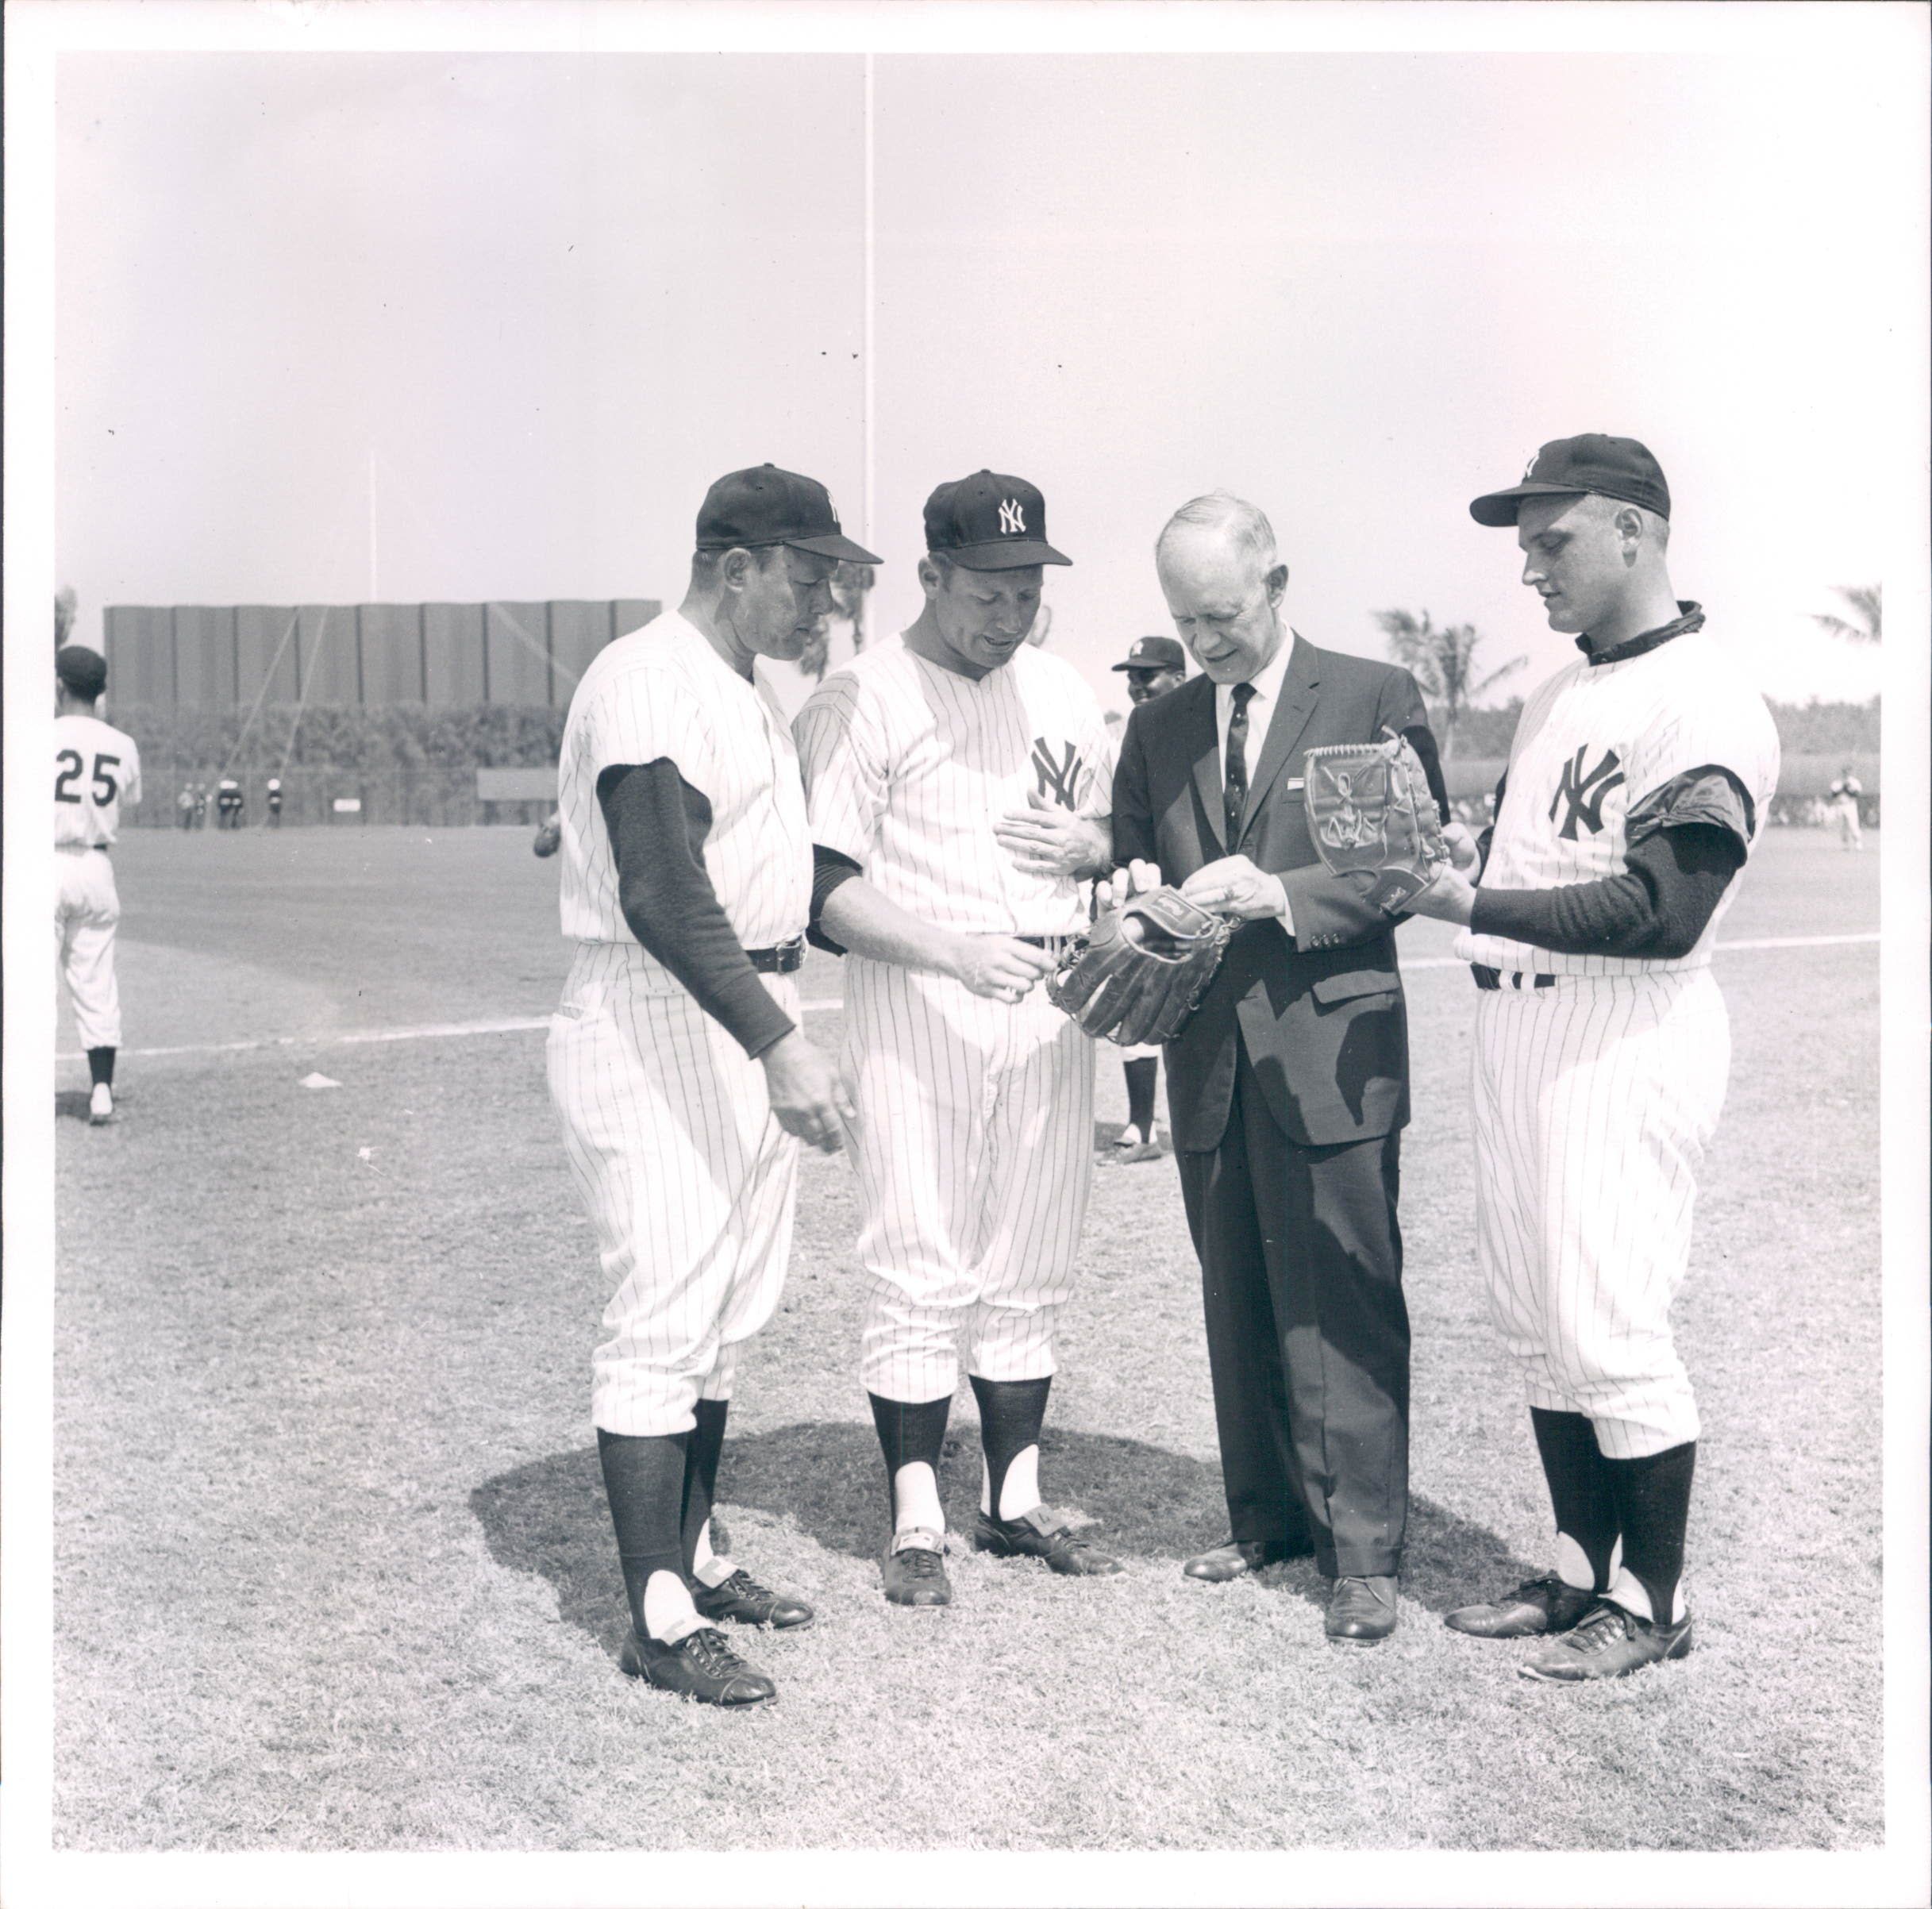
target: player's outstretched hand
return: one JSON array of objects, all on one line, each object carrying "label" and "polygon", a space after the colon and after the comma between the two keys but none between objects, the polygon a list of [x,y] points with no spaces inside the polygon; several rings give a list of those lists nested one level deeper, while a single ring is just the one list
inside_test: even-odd
[{"label": "player's outstretched hand", "polygon": [[1009,812],[994,825],[995,837],[1018,868],[1027,873],[1050,877],[1073,877],[1083,871],[1105,868],[1110,859],[1110,833],[1103,824],[1053,802],[1036,791],[1029,793],[1029,806],[1026,810]]},{"label": "player's outstretched hand", "polygon": [[1286,893],[1280,878],[1260,869],[1246,856],[1235,855],[1210,862],[1187,877],[1180,890],[1183,898],[1201,906],[1244,921],[1280,918],[1287,911]]},{"label": "player's outstretched hand", "polygon": [[1460,868],[1453,866],[1443,868],[1433,882],[1406,905],[1407,912],[1466,926],[1470,922],[1476,888]]},{"label": "player's outstretched hand", "polygon": [[976,995],[1014,1004],[1052,970],[1056,963],[1052,953],[1016,937],[995,934],[960,936],[951,971],[954,977]]},{"label": "player's outstretched hand", "polygon": [[795,1028],[761,1055],[772,1111],[783,1130],[822,1152],[833,1154],[841,1149],[845,1125],[855,1118],[855,1109],[830,1060]]},{"label": "player's outstretched hand", "polygon": [[1445,843],[1449,851],[1453,868],[1465,873],[1475,868],[1479,859],[1479,853],[1474,837],[1465,824],[1453,820],[1442,825],[1441,831]]},{"label": "player's outstretched hand", "polygon": [[1164,885],[1160,869],[1153,862],[1136,859],[1114,871],[1110,883],[1102,885],[1098,893],[1103,906],[1122,906],[1133,895],[1149,892]]}]

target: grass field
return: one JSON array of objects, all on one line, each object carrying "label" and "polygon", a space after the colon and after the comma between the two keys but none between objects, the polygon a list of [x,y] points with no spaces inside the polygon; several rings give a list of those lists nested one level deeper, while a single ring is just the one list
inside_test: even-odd
[{"label": "grass field", "polygon": [[[1183,1581],[1178,1561],[1225,1530],[1195,1272],[1171,1163],[1099,1174],[1045,1457],[1046,1494],[1092,1515],[1128,1568],[1096,1584],[961,1556],[950,1611],[891,1611],[877,1593],[881,1472],[856,1372],[855,1197],[843,1163],[807,1158],[791,1285],[741,1377],[720,1494],[740,1557],[819,1607],[814,1627],[755,1646],[783,1694],[768,1711],[729,1717],[665,1699],[617,1673],[623,1606],[587,1416],[588,1357],[606,1295],[545,1095],[540,1032],[410,1035],[426,1025],[542,1016],[563,973],[553,873],[519,831],[137,833],[119,852],[128,1046],[118,1124],[90,1130],[78,1060],[58,1069],[56,1845],[86,1849],[737,1847],[1741,1849],[1869,1846],[1882,1840],[1878,1632],[1845,1616],[1876,1600],[1880,1564],[1876,946],[1748,949],[1719,956],[1736,1041],[1729,1108],[1708,1167],[1680,1333],[1704,1411],[1689,1587],[1699,1645],[1687,1662],[1611,1688],[1568,1692],[1518,1679],[1516,1652],[1449,1634],[1438,1614],[1548,1559],[1546,1514],[1520,1399],[1486,1324],[1475,1271],[1464,1080],[1472,991],[1434,923],[1404,929],[1415,1060],[1403,1210],[1414,1334],[1414,1507],[1400,1631],[1373,1653],[1328,1647],[1307,1566],[1219,1588]],[[1797,832],[1773,835],[1726,926],[1731,941],[1876,930],[1878,862]],[[979,1482],[970,1393],[962,1392],[945,1486],[960,1524]],[[1102,1052],[1102,1113],[1122,1117],[1119,1068]],[[836,967],[808,970],[808,996],[835,1003]],[[816,1038],[836,1041],[832,1004],[810,1016]]]}]

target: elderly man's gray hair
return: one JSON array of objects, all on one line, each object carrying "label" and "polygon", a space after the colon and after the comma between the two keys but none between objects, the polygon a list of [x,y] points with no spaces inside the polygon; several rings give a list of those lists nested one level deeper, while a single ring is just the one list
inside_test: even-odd
[{"label": "elderly man's gray hair", "polygon": [[1224,534],[1236,547],[1251,556],[1260,571],[1272,569],[1278,560],[1275,534],[1266,515],[1259,508],[1226,491],[1216,491],[1191,499],[1172,514],[1156,541],[1157,562],[1171,534],[1183,526],[1209,529]]}]

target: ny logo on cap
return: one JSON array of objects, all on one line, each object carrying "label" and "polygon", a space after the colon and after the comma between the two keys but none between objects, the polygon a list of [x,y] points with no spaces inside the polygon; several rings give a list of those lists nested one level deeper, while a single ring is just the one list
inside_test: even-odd
[{"label": "ny logo on cap", "polygon": [[1533,479],[1538,457],[1534,456],[1526,465],[1522,481],[1527,482]]},{"label": "ny logo on cap", "polygon": [[1026,529],[1022,507],[1018,499],[1003,500],[999,506],[999,531],[1000,534],[1022,534]]}]

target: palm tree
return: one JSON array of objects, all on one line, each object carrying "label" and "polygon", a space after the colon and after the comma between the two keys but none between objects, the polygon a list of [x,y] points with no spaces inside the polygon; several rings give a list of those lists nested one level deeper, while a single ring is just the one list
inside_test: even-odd
[{"label": "palm tree", "polygon": [[1812,620],[1830,637],[1855,643],[1879,645],[1882,641],[1882,584],[1835,587],[1835,592],[1854,613],[1856,622],[1834,614],[1813,613]]},{"label": "palm tree", "polygon": [[1441,710],[1442,719],[1441,752],[1445,757],[1453,752],[1457,726],[1464,712],[1495,686],[1525,666],[1527,658],[1519,654],[1486,675],[1477,674],[1476,652],[1484,639],[1472,624],[1435,626],[1427,610],[1418,615],[1401,609],[1375,612],[1375,619],[1384,633],[1391,656],[1411,671],[1426,699]]}]

